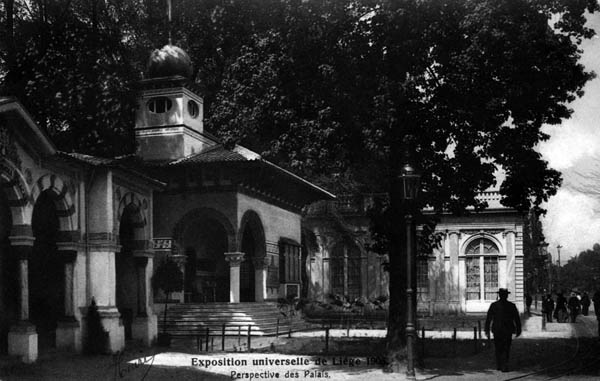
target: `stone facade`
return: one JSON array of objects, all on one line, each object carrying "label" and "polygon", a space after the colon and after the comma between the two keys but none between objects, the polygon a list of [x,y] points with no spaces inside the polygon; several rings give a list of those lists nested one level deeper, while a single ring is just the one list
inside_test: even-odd
[{"label": "stone facade", "polygon": [[[151,249],[153,191],[162,186],[159,182],[135,174],[124,169],[108,168],[81,155],[71,155],[58,152],[49,139],[42,133],[19,103],[11,99],[0,99],[0,128],[6,139],[2,148],[11,147],[12,152],[0,158],[2,222],[0,232],[3,243],[0,253],[3,274],[14,273],[12,277],[2,279],[0,285],[3,296],[1,307],[3,317],[1,331],[2,340],[8,353],[21,356],[25,362],[35,361],[39,348],[53,347],[80,352],[85,334],[85,316],[92,299],[96,300],[104,328],[109,332],[109,351],[123,349],[125,334],[119,310],[132,307],[136,328],[133,337],[149,344],[156,335],[156,321],[151,307],[149,279],[152,272],[152,254]],[[135,238],[125,243],[120,241],[120,229],[126,215],[132,219],[124,222]],[[129,291],[126,298],[119,300],[117,292],[121,287]],[[130,256],[129,264],[120,260],[126,254]],[[133,261],[134,257],[144,257],[145,261]],[[128,286],[119,282],[128,278]]]}]

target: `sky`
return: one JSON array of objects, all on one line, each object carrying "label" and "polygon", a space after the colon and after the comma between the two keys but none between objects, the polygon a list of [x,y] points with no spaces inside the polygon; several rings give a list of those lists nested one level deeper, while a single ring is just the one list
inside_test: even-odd
[{"label": "sky", "polygon": [[588,26],[596,30],[597,36],[582,43],[583,53],[581,61],[587,69],[595,71],[598,77],[588,82],[584,88],[585,94],[570,105],[574,111],[572,117],[559,125],[551,126],[544,126],[543,131],[550,135],[550,139],[537,147],[539,151],[551,167],[563,173],[563,184],[556,194],[546,204],[547,213],[542,219],[544,234],[549,245],[548,250],[552,255],[555,263],[558,259],[557,245],[561,245],[560,254],[561,264],[565,264],[567,259],[587,249],[591,249],[594,243],[600,243],[600,15],[595,14],[588,18]]}]

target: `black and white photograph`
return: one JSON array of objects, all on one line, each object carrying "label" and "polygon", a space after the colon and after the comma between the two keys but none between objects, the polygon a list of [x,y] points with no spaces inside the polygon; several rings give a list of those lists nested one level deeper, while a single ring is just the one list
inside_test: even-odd
[{"label": "black and white photograph", "polygon": [[600,5],[598,0],[0,0],[0,380],[279,380],[331,381],[393,380],[594,380],[600,378]]}]

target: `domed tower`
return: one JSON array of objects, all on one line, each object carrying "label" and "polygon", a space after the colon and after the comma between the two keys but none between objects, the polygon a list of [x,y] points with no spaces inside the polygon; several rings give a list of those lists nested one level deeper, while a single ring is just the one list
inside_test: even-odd
[{"label": "domed tower", "polygon": [[187,53],[180,48],[172,45],[167,45],[160,49],[153,51],[148,62],[146,79],[142,80],[142,93],[138,101],[135,126],[135,133],[138,146],[137,155],[148,161],[167,161],[179,159],[198,152],[214,144],[214,140],[203,132],[203,98],[189,89],[193,71],[191,61]]}]

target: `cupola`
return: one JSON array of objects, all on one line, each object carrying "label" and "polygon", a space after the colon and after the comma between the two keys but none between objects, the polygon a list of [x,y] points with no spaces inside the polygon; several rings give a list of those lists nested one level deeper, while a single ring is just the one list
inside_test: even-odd
[{"label": "cupola", "polygon": [[147,161],[166,161],[180,159],[199,152],[208,147],[214,145],[214,140],[203,132],[203,99],[192,90],[193,67],[189,56],[183,49],[169,44],[152,52],[149,58],[145,78],[141,81],[142,91],[138,101],[138,108],[136,113],[135,132],[138,148],[138,156]]}]

